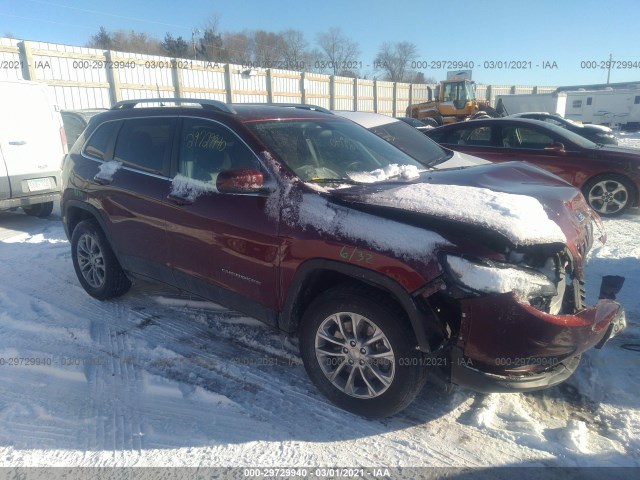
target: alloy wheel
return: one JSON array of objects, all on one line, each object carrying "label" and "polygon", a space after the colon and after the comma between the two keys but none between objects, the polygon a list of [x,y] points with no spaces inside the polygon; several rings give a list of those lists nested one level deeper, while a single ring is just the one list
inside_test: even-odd
[{"label": "alloy wheel", "polygon": [[370,319],[352,312],[340,312],[327,317],[318,328],[315,339],[315,351],[318,362],[325,376],[339,390],[353,397],[369,399],[377,397],[386,391],[392,383],[395,375],[395,356],[389,340],[382,330]]},{"label": "alloy wheel", "polygon": [[103,253],[96,239],[90,235],[85,233],[79,239],[76,253],[79,267],[84,278],[91,287],[96,288],[100,288],[104,284],[105,278],[105,265]]},{"label": "alloy wheel", "polygon": [[594,184],[590,189],[588,193],[588,202],[598,213],[608,215],[615,213],[623,209],[629,200],[629,194],[627,188],[621,183],[611,178],[606,180],[602,180]]}]

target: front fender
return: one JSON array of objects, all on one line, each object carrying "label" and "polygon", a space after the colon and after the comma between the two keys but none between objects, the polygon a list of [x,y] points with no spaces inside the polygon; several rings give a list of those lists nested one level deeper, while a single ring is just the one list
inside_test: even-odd
[{"label": "front fender", "polygon": [[308,285],[307,281],[316,273],[329,271],[338,273],[387,292],[397,301],[407,314],[418,343],[419,349],[424,352],[430,352],[441,342],[445,335],[444,327],[428,309],[424,308],[421,298],[421,290],[414,292],[408,292],[399,283],[384,275],[365,268],[325,259],[310,259],[299,266],[287,291],[283,308],[278,319],[279,328],[289,333],[297,331],[302,313],[301,309],[302,297],[305,289]]}]

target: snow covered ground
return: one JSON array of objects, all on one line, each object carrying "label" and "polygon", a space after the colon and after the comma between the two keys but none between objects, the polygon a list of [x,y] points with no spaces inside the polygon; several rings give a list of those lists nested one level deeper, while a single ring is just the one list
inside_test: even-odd
[{"label": "snow covered ground", "polygon": [[[76,279],[58,211],[49,219],[32,218],[18,212],[0,214],[0,466],[390,466],[640,466],[640,297],[637,293],[640,276],[640,215],[634,213],[605,222],[609,238],[607,245],[594,247],[588,267],[588,300],[594,303],[602,274],[620,274],[628,279],[619,297],[627,312],[628,329],[600,350],[587,353],[577,373],[564,385],[532,394],[477,394],[454,386],[451,390],[432,379],[415,403],[397,417],[381,421],[364,419],[334,408],[309,382],[298,355],[296,341],[244,316],[154,285],[138,284],[123,298],[106,302],[95,301],[84,292]],[[640,135],[620,137],[640,147]]]}]

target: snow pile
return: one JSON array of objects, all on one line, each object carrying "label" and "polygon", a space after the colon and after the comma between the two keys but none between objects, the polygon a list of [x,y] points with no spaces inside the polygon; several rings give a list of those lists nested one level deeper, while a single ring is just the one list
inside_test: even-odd
[{"label": "snow pile", "polygon": [[533,197],[493,191],[485,188],[451,185],[429,184],[413,184],[376,194],[371,197],[377,204],[419,212],[489,228],[502,234],[516,245],[528,245],[542,243],[566,243],[566,238],[560,227],[548,217],[541,203]]},{"label": "snow pile", "polygon": [[171,195],[182,197],[192,201],[202,195],[209,193],[218,192],[215,184],[194,179],[178,174],[172,179]]},{"label": "snow pile", "polygon": [[402,179],[409,180],[418,178],[421,170],[419,170],[415,165],[404,165],[392,164],[383,168],[377,169],[370,172],[348,172],[348,175],[352,180],[364,183],[370,183],[388,180],[389,179],[398,177]]},{"label": "snow pile", "polygon": [[525,443],[529,445],[542,446],[546,441],[544,429],[537,419],[526,408],[526,404],[521,403],[519,394],[498,394],[494,393],[483,396],[471,419],[470,423],[486,431],[493,433],[497,437],[509,441],[519,440],[519,443]]},{"label": "snow pile", "polygon": [[98,173],[95,176],[95,178],[109,182],[113,180],[113,175],[122,167],[123,163],[115,160],[110,161],[104,162],[100,165]]},{"label": "snow pile", "polygon": [[521,298],[526,299],[530,297],[534,291],[540,291],[540,288],[549,287],[551,282],[543,275],[524,271],[520,269],[510,268],[494,268],[473,263],[459,257],[451,256],[447,256],[447,263],[454,273],[463,284],[475,290],[490,293],[504,293],[514,291]]},{"label": "snow pile", "polygon": [[633,148],[640,149],[640,132],[635,132],[631,133],[625,132],[621,132],[616,135],[619,137],[619,146],[629,148]]},{"label": "snow pile", "polygon": [[29,233],[23,232],[14,236],[2,241],[5,243],[30,243],[34,244],[45,243],[69,243],[66,239],[62,238],[58,239],[45,237],[43,234],[30,235]]},{"label": "snow pile", "polygon": [[588,437],[588,430],[584,421],[576,420],[570,420],[560,436],[566,443],[568,447],[581,453],[586,454],[591,453],[587,447]]}]

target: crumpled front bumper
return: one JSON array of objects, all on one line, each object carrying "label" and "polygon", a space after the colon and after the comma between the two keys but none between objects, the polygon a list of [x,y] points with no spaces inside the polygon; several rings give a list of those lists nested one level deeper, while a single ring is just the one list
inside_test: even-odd
[{"label": "crumpled front bumper", "polygon": [[484,392],[527,391],[550,387],[567,379],[577,368],[581,354],[592,347],[601,348],[608,340],[626,328],[624,309],[616,302],[608,299],[600,299],[596,305],[584,309],[573,315],[550,315],[519,301],[513,293],[504,293],[461,300],[462,322],[457,342],[451,353],[451,381],[456,384]]}]

